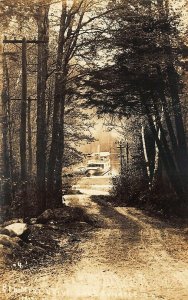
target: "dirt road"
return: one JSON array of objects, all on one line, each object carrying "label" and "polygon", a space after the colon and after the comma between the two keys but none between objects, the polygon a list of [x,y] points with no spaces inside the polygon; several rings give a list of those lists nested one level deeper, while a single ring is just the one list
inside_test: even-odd
[{"label": "dirt road", "polygon": [[66,202],[71,205],[84,207],[87,211],[96,221],[96,228],[93,230],[88,238],[79,242],[74,250],[76,253],[72,263],[66,263],[62,265],[55,265],[41,269],[37,274],[32,274],[28,272],[19,271],[19,280],[15,281],[18,276],[17,270],[9,274],[9,294],[7,285],[3,285],[4,293],[4,299],[20,300],[25,299],[41,300],[45,299],[50,300],[102,299],[107,300],[111,299],[136,300],[166,299],[171,300],[188,300],[188,257],[187,253],[188,247],[186,236],[181,235],[180,229],[176,229],[163,222],[147,216],[142,212],[133,208],[117,207],[115,208],[100,201],[100,197],[85,195],[69,196],[66,197]]}]

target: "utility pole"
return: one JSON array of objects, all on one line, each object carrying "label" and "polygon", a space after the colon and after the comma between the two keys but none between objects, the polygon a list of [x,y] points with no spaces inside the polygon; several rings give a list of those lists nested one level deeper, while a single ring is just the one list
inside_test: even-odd
[{"label": "utility pole", "polygon": [[124,152],[125,146],[122,141],[117,142],[118,146],[117,147],[120,151],[120,162],[121,174],[121,176],[123,172],[124,160]]},{"label": "utility pole", "polygon": [[11,99],[14,100],[21,100],[21,112],[20,133],[20,154],[21,174],[21,179],[24,183],[27,179],[27,166],[26,151],[27,147],[26,132],[26,121],[27,115],[26,117],[27,103],[27,44],[35,44],[44,43],[43,41],[33,40],[26,40],[26,38],[9,40],[5,37],[3,43],[6,44],[21,44],[22,46],[22,95],[21,99]]},{"label": "utility pole", "polygon": [[26,115],[27,95],[27,49],[26,40],[24,37],[22,40],[22,90],[21,109],[21,114],[20,133],[20,152],[21,172],[21,180],[22,182],[26,182],[27,178],[27,172],[26,149]]},{"label": "utility pole", "polygon": [[4,196],[4,167],[3,150],[3,122],[2,99],[3,81],[3,47],[2,40],[0,40],[0,223],[2,222],[3,218],[3,214]]},{"label": "utility pole", "polygon": [[27,114],[28,130],[28,174],[31,175],[32,173],[32,137],[31,120],[31,99],[32,98],[28,97],[28,105]]}]

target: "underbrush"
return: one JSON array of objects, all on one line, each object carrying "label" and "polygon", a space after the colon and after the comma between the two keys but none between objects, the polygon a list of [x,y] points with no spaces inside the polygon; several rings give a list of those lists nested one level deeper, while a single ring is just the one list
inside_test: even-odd
[{"label": "underbrush", "polygon": [[153,212],[164,217],[168,218],[172,216],[176,216],[187,217],[187,208],[180,203],[181,202],[165,180],[160,179],[155,183],[153,187],[149,187],[147,180],[144,178],[139,176],[135,176],[138,174],[131,174],[131,172],[127,172],[127,174],[122,176],[118,176],[113,178],[113,187],[110,198],[112,203],[115,205],[128,206],[133,206]]}]

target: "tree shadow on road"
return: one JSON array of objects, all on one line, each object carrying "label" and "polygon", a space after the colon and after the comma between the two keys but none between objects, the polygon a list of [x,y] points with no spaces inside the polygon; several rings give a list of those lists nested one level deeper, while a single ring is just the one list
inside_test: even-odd
[{"label": "tree shadow on road", "polygon": [[[139,247],[141,239],[142,229],[139,223],[129,218],[129,216],[117,211],[113,206],[111,206],[103,201],[100,196],[91,196],[91,201],[95,202],[99,206],[100,212],[99,210],[100,217],[104,219],[104,225],[102,229],[103,233],[105,228],[107,232],[107,237],[104,238],[105,248],[106,253],[105,254],[106,260],[114,263],[114,264],[126,262],[131,262],[132,259],[137,259],[139,255]],[[131,254],[131,259],[129,258]]]}]

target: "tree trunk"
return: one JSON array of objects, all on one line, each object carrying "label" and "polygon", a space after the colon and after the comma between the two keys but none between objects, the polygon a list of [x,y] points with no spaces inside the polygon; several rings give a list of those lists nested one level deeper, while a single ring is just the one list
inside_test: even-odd
[{"label": "tree trunk", "polygon": [[23,204],[23,214],[25,218],[27,215],[28,210],[27,195],[27,168],[26,153],[27,149],[26,144],[27,143],[26,138],[26,121],[27,117],[26,115],[27,95],[27,47],[26,40],[27,39],[23,38],[22,43],[22,93],[21,108],[21,112],[20,133],[20,152],[21,172],[21,184]]},{"label": "tree trunk", "polygon": [[54,189],[54,181],[55,171],[57,156],[59,140],[59,113],[60,109],[61,89],[61,84],[57,78],[56,79],[54,97],[54,102],[53,119],[52,138],[50,151],[48,165],[47,189],[47,206],[49,207],[53,207]]},{"label": "tree trunk", "polygon": [[[169,35],[161,33],[161,37],[163,41],[163,44],[166,56],[165,61],[166,66],[166,70],[171,98],[172,107],[174,115],[176,134],[178,143],[177,158],[177,162],[180,170],[181,180],[184,186],[184,189],[188,191],[188,155],[186,141],[186,137],[181,108],[181,103],[179,95],[179,81],[177,72],[174,66],[174,57],[172,49],[171,42]],[[167,0],[166,1],[162,0],[158,0],[157,3],[158,4],[159,16],[167,19],[169,16],[169,1]]]},{"label": "tree trunk", "polygon": [[53,80],[51,80],[48,85],[47,98],[47,112],[46,129],[46,133],[47,131],[46,136],[47,134],[46,140],[48,141],[50,138],[51,120],[51,119],[53,108],[53,99],[54,87],[53,82],[54,84]]},{"label": "tree trunk", "polygon": [[142,125],[141,130],[142,143],[144,156],[146,167],[147,174],[149,183],[149,186],[151,186],[151,175],[149,166],[149,162],[147,150],[145,138],[145,132],[144,125]]},{"label": "tree trunk", "polygon": [[61,206],[62,204],[62,173],[63,163],[64,145],[64,123],[65,105],[65,91],[62,93],[64,94],[62,98],[61,105],[60,125],[59,130],[59,136],[58,151],[56,164],[55,183],[55,192],[56,196],[55,200],[56,206]]},{"label": "tree trunk", "polygon": [[[142,130],[141,134],[142,138],[143,151],[145,160],[147,173],[148,177],[149,185],[149,190],[152,186],[153,182],[155,163],[156,153],[156,148],[155,141],[152,135],[150,128],[149,129],[147,124],[147,126],[142,125]],[[156,125],[154,121],[155,128],[156,126]],[[158,131],[156,127],[156,129],[158,133]]]},{"label": "tree trunk", "polygon": [[[62,111],[62,106],[64,102],[63,97],[63,91],[62,87],[64,80],[64,76],[62,68],[62,63],[64,51],[65,36],[64,36],[66,29],[66,16],[67,18],[66,9],[67,9],[66,5],[66,1],[62,1],[62,11],[60,23],[60,28],[58,40],[58,44],[56,64],[55,84],[54,87],[54,100],[52,128],[52,138],[50,151],[48,165],[47,189],[47,196],[48,200],[47,205],[49,207],[54,207],[55,198],[54,200],[55,193],[55,177],[56,167],[58,156],[58,150],[60,145],[62,141],[61,139],[62,129],[61,130],[62,123],[61,119]],[[59,167],[60,169],[60,162]]]},{"label": "tree trunk", "polygon": [[157,115],[157,125],[159,125],[159,128],[161,132],[161,140],[159,139],[157,130],[156,130],[147,101],[146,96],[142,94],[141,95],[141,101],[145,109],[146,114],[148,118],[148,122],[152,133],[158,147],[160,156],[162,160],[168,177],[172,187],[178,196],[181,201],[185,201],[185,196],[184,192],[182,188],[181,182],[178,175],[170,150],[167,143],[163,128]]},{"label": "tree trunk", "polygon": [[178,156],[178,146],[177,142],[176,137],[172,123],[171,118],[169,114],[169,106],[166,99],[165,92],[165,87],[162,74],[161,69],[158,65],[157,68],[157,70],[159,82],[158,80],[157,85],[157,90],[159,94],[159,97],[161,101],[164,112],[165,119],[171,143],[174,154],[178,162],[179,157]]},{"label": "tree trunk", "polygon": [[48,18],[49,8],[48,6],[41,6],[38,10],[37,22],[38,26],[38,39],[40,42],[38,45],[38,63],[37,86],[37,146],[36,156],[37,168],[37,190],[38,212],[39,214],[46,209],[46,180],[45,182],[46,174],[46,114],[46,96],[45,98],[46,88],[47,75],[48,65],[47,67],[48,59],[48,54],[49,32],[49,22]]},{"label": "tree trunk", "polygon": [[178,80],[177,76],[178,76],[175,70],[173,65],[171,64],[172,65],[168,65],[167,70],[168,79],[173,107],[174,115],[176,130],[177,137],[179,150],[180,152],[180,156],[182,167],[183,174],[181,174],[187,178],[188,172],[188,157],[186,141],[185,129],[184,127],[180,101],[179,97],[178,86]]},{"label": "tree trunk", "polygon": [[[153,173],[152,184],[152,188],[156,182],[158,178],[159,170],[159,161],[160,159],[159,150],[157,146],[156,141],[155,142],[155,152],[154,167]],[[159,128],[158,133],[158,139],[161,140],[161,132]]]}]

